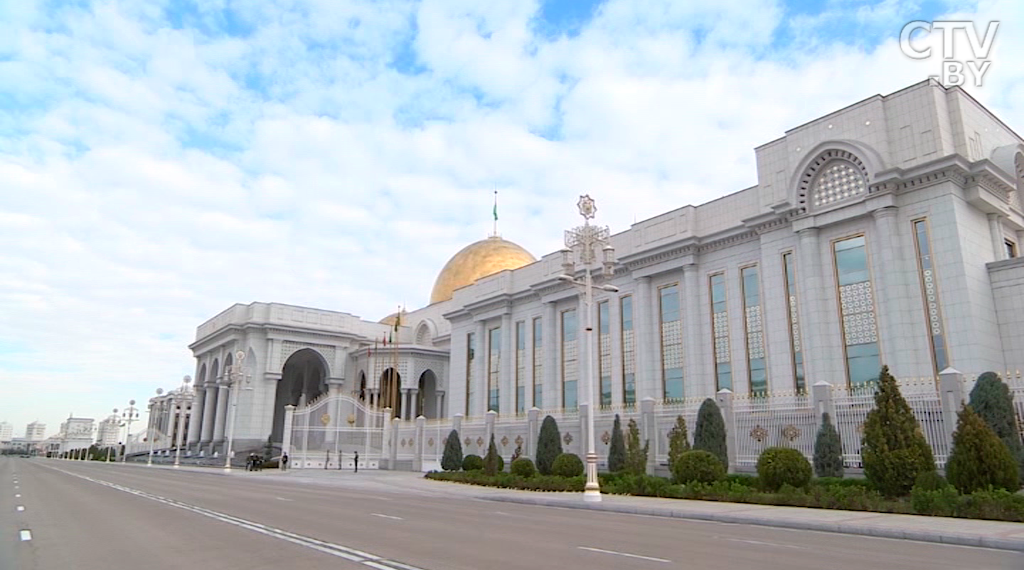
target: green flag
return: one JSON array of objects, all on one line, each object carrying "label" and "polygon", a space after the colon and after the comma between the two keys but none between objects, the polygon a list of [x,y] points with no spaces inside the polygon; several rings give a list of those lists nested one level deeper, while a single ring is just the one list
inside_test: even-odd
[{"label": "green flag", "polygon": [[493,211],[494,220],[497,221],[498,219],[497,205],[495,202],[494,206]]}]

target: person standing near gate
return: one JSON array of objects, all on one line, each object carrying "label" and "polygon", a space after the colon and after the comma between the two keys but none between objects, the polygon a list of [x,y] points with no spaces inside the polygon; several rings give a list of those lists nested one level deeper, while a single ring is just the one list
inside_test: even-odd
[{"label": "person standing near gate", "polygon": [[358,451],[354,451],[354,470],[357,474],[358,472],[358,466],[359,456]]},{"label": "person standing near gate", "polygon": [[288,457],[287,453],[283,453],[280,462],[281,470],[285,471],[287,470],[288,462]]}]

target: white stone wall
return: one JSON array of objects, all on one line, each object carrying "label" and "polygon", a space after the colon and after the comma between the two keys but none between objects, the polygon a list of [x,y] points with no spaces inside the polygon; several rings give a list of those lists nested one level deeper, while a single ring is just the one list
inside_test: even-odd
[{"label": "white stone wall", "polygon": [[999,322],[999,333],[1003,355],[1002,365],[992,369],[999,371],[1024,369],[1024,257],[989,264],[988,269],[991,278],[993,295]]}]

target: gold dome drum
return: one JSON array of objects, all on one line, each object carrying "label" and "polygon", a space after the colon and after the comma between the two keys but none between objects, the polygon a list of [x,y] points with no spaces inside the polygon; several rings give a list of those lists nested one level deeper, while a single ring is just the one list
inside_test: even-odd
[{"label": "gold dome drum", "polygon": [[478,241],[464,248],[449,260],[438,276],[432,291],[430,304],[448,300],[452,298],[454,290],[469,285],[482,278],[506,270],[516,269],[537,261],[532,255],[519,245],[496,236],[492,236],[486,239]]}]

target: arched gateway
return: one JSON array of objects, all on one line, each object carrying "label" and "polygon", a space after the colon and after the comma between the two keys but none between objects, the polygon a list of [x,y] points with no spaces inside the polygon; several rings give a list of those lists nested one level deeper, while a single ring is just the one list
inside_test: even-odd
[{"label": "arched gateway", "polygon": [[290,405],[301,407],[327,393],[326,380],[329,376],[329,367],[323,356],[315,350],[306,348],[297,351],[288,358],[283,366],[281,378],[277,385],[274,406],[274,415],[271,439],[277,445],[282,444],[285,410],[285,406]]}]

